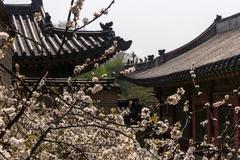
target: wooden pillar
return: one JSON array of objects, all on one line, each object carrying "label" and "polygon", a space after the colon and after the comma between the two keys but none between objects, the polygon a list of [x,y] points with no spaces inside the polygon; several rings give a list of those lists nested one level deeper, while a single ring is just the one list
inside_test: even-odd
[{"label": "wooden pillar", "polygon": [[213,137],[212,132],[212,126],[213,128],[212,123],[211,112],[210,114],[208,109],[206,114],[207,114],[208,125],[207,123],[207,142],[210,143],[211,141],[212,135]]},{"label": "wooden pillar", "polygon": [[[237,127],[236,130],[234,134],[233,143],[234,141],[234,146],[238,149],[240,145],[239,142],[240,144],[240,135],[239,130]],[[234,108],[233,109],[234,110],[233,112],[234,128],[235,130],[235,126],[236,128],[239,124],[239,118],[240,118],[239,114],[240,113],[236,114]],[[235,107],[240,105],[240,98],[238,98],[237,96],[233,98],[233,106]]]},{"label": "wooden pillar", "polygon": [[160,115],[160,120],[163,121],[163,105],[160,106],[160,110],[159,117]]},{"label": "wooden pillar", "polygon": [[160,88],[156,87],[154,88],[155,94],[155,96],[158,100],[160,104],[160,108],[158,113],[159,117],[160,120],[163,121],[163,107],[166,107],[162,104],[164,104],[164,101],[162,96],[162,92]]},{"label": "wooden pillar", "polygon": [[215,119],[213,122],[214,132],[214,144],[217,146],[221,145],[220,144],[220,139],[218,138],[220,135],[220,122],[219,124],[220,119],[219,112],[219,108],[214,108],[213,111],[213,115]]},{"label": "wooden pillar", "polygon": [[172,111],[173,123],[174,125],[176,122],[176,106],[170,106],[172,107]]},{"label": "wooden pillar", "polygon": [[191,121],[192,127],[191,126],[192,129],[192,138],[196,143],[196,106],[194,100],[192,103],[192,123]]},{"label": "wooden pillar", "polygon": [[[190,91],[188,95],[187,93],[187,97],[189,101],[189,112],[193,113],[192,103],[193,105],[192,100],[191,93],[191,89],[187,89]],[[192,126],[193,124],[191,119],[190,121],[188,129],[189,134],[190,133],[188,138],[191,139],[189,138],[193,138],[192,131],[193,130]]]},{"label": "wooden pillar", "polygon": [[[214,114],[213,111],[214,110],[210,107],[211,108],[207,108],[207,116],[206,116],[208,121],[207,130],[207,142],[210,143],[211,143],[211,140],[214,135],[214,128],[213,130],[214,126],[214,123],[212,119],[212,115]],[[213,95],[212,90],[211,90],[208,95],[207,98],[207,102],[210,104],[214,103],[213,102]]]}]

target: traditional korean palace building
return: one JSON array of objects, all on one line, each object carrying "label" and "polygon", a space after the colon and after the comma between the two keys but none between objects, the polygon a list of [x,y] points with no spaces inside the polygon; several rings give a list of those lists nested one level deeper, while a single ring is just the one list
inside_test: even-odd
[{"label": "traditional korean palace building", "polygon": [[[7,27],[13,28],[17,33],[11,33],[15,40],[12,47],[1,62],[10,70],[14,72],[15,64],[19,64],[20,68],[20,74],[24,75],[25,77],[24,81],[29,85],[33,85],[37,82],[43,71],[47,69],[48,73],[46,80],[46,85],[50,87],[66,87],[68,83],[68,77],[71,76],[76,65],[81,65],[90,60],[90,62],[84,71],[91,71],[94,67],[94,62],[101,64],[105,62],[121,51],[127,50],[131,45],[132,41],[126,41],[120,37],[116,36],[112,28],[113,23],[101,24],[101,30],[97,31],[93,31],[79,30],[73,34],[73,30],[64,31],[66,29],[56,28],[51,21],[51,16],[44,9],[42,0],[32,0],[30,4],[4,4],[0,0],[0,31],[6,31]],[[96,99],[103,99],[105,96],[105,102],[107,102],[109,106],[116,102],[117,97],[115,92],[114,79],[103,79],[96,83],[102,84],[104,88],[100,95],[95,95]],[[1,69],[0,79],[1,79],[0,85],[12,84],[11,76]],[[93,85],[90,80],[74,80],[74,84],[78,86],[86,84],[87,85]],[[105,54],[105,51],[111,47],[115,42],[117,42],[117,49],[113,52],[109,54]],[[67,40],[62,47],[61,51],[59,53],[65,34],[66,33]],[[36,20],[37,15],[41,17],[40,21]]]},{"label": "traditional korean palace building", "polygon": [[[16,34],[16,39],[12,49],[12,56],[13,64],[18,63],[21,68],[22,74],[28,77],[37,77],[48,64],[48,77],[61,78],[71,76],[75,66],[85,63],[86,59],[89,58],[92,60],[101,57],[108,48],[112,46],[114,41],[118,41],[118,51],[123,51],[128,49],[131,45],[131,41],[125,41],[121,38],[116,36],[111,25],[107,24],[106,26],[102,25],[102,30],[98,31],[77,31],[76,34],[72,35],[72,31],[67,31],[67,42],[64,44],[60,53],[58,51],[60,47],[65,33],[65,29],[55,28],[51,21],[51,16],[44,11],[42,0],[32,0],[32,4],[6,4],[5,7],[6,12],[13,26],[22,35]],[[41,22],[36,22],[34,16],[37,12],[42,18]],[[107,56],[107,57],[101,61],[104,62],[113,56],[115,53]],[[44,48],[37,45],[37,43],[42,44]],[[33,40],[26,39],[28,38]]]},{"label": "traditional korean palace building", "polygon": [[[228,118],[230,123],[230,127],[227,132],[231,137],[233,145],[239,148],[240,136],[239,126],[239,114],[235,113],[234,108],[240,105],[240,99],[238,95],[233,93],[233,89],[239,89],[240,83],[240,13],[223,19],[218,15],[212,25],[196,38],[182,47],[167,53],[163,50],[159,50],[159,56],[152,60],[142,63],[136,65],[136,71],[126,76],[128,80],[139,85],[154,87],[156,96],[163,105],[167,97],[175,93],[178,87],[183,87],[186,91],[185,96],[190,102],[190,110],[192,113],[192,118],[191,123],[185,132],[185,138],[192,138],[197,142],[201,141],[204,134],[208,135],[208,142],[212,138],[214,138],[216,144],[220,143],[220,132],[222,134]],[[160,107],[160,116],[162,120],[167,119],[173,123],[180,121],[184,124],[186,119],[186,115],[183,111],[183,105],[182,103],[176,106],[170,106],[164,105]],[[209,112],[204,109],[207,102],[211,104],[223,99],[226,94],[230,95],[230,97],[223,106],[217,108],[211,107]],[[194,87],[190,73],[190,69],[193,62],[195,65],[196,80],[203,94],[200,97]],[[209,121],[205,128],[199,124],[206,119]]]}]

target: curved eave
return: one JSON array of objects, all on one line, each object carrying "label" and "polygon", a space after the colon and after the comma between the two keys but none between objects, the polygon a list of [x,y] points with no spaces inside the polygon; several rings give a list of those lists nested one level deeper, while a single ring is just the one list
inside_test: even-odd
[{"label": "curved eave", "polygon": [[[106,30],[102,31],[104,30],[91,31],[79,30],[75,32],[73,31],[75,30],[68,30],[67,33],[72,34],[74,32],[76,34],[87,35],[91,36],[92,35],[96,36],[100,35],[109,34],[115,35],[114,31],[110,30]],[[65,29],[54,27],[52,28],[49,29],[49,30],[54,32],[55,33],[63,34],[65,33]]]},{"label": "curved eave", "polygon": [[[6,28],[11,26],[11,24],[8,16],[6,12],[5,7],[2,1],[0,1],[0,15],[1,23],[3,24],[0,24],[1,25],[4,25],[5,27]],[[14,37],[14,33],[13,32],[9,32],[8,30],[8,33],[13,37]]]},{"label": "curved eave", "polygon": [[240,64],[240,46],[239,48],[240,40],[239,41],[240,33],[240,13],[231,16],[223,19],[217,18],[214,22],[208,29],[195,39],[189,43],[175,50],[165,54],[153,60],[143,64],[138,64],[136,67],[136,72],[126,76],[125,78],[137,84],[148,86],[170,86],[183,84],[187,83],[191,83],[192,80],[190,76],[189,67],[185,64],[190,60],[195,64],[196,70],[197,80],[200,81],[214,80],[226,78],[231,77],[235,77],[239,76]]},{"label": "curved eave", "polygon": [[[215,80],[222,79],[230,77],[235,77],[240,75],[240,55],[239,55],[229,58],[212,63],[207,64],[196,68],[195,72],[197,76],[197,81],[199,82],[211,80]],[[139,85],[155,87],[162,87],[178,85],[192,83],[192,79],[190,75],[190,70],[184,70],[184,71],[173,73],[171,74],[158,77],[150,78],[137,79],[133,78],[134,73],[124,76],[123,78],[129,81]]]},{"label": "curved eave", "polygon": [[53,65],[60,64],[70,64],[74,65],[84,63],[87,58],[93,59],[92,58],[100,57],[104,52],[107,48],[111,46],[111,44],[105,44],[105,46],[101,47],[97,47],[86,50],[82,50],[70,53],[59,54],[57,55],[52,55],[42,56],[44,55],[38,56],[34,56],[36,55],[30,56],[25,55],[21,56],[15,56],[18,54],[14,54],[13,59],[14,62],[24,65],[25,64],[30,65],[28,64],[37,65],[42,65],[50,63]]},{"label": "curved eave", "polygon": [[[63,65],[67,64],[71,65],[75,65],[84,63],[87,58],[93,59],[97,59],[102,56],[107,49],[112,46],[115,39],[118,43],[117,51],[124,51],[128,49],[131,45],[133,41],[126,41],[119,37],[116,37],[114,32],[111,27],[98,31],[87,31],[79,30],[73,34],[73,30],[68,30],[66,35],[68,40],[61,48],[63,38],[65,34],[65,29],[57,28],[53,27],[52,23],[50,19],[50,15],[46,14],[43,8],[42,1],[32,0],[32,4],[6,4],[5,7],[9,17],[10,17],[15,28],[23,35],[35,41],[29,40],[18,35],[16,36],[16,40],[13,46],[13,62],[18,63],[22,65],[31,66],[44,65],[48,64],[53,65],[61,64]],[[43,17],[41,22],[35,22],[33,13],[40,11]],[[110,58],[116,54],[116,52],[106,57],[100,62],[103,63]],[[34,42],[38,42],[42,46],[39,46]],[[59,52],[60,47],[61,51]]]},{"label": "curved eave", "polygon": [[[13,57],[14,64],[15,63],[17,63],[23,65],[21,66],[28,65],[46,65],[44,64],[57,65],[62,64],[75,65],[84,63],[87,58],[90,58],[91,60],[95,59],[97,60],[98,61],[94,63],[98,63],[100,64],[104,63],[114,56],[117,52],[122,51],[129,49],[132,43],[132,41],[125,41],[125,40],[114,37],[110,40],[103,43],[101,47],[88,48],[88,50],[82,50],[78,52],[72,53],[59,54],[57,55],[39,56],[31,55],[33,56],[22,55],[24,56],[19,56],[15,53]],[[105,50],[106,50],[112,46],[114,40],[116,40],[119,44],[116,51],[102,59],[98,60],[97,59],[101,57],[105,52]],[[90,64],[88,68],[89,69],[94,67],[94,64]]]},{"label": "curved eave", "polygon": [[[137,70],[141,70],[142,68],[149,69],[154,67],[159,66],[164,63],[166,63],[171,60],[189,51],[190,51],[206,42],[218,34],[219,34],[233,30],[240,27],[240,22],[231,22],[231,20],[238,21],[237,19],[240,17],[240,13],[238,13],[231,16],[221,19],[215,19],[214,21],[207,29],[194,39],[182,46],[176,49],[166,53],[162,56],[159,56],[157,57],[152,61],[142,64],[138,64],[136,68]],[[143,66],[148,66],[147,68]]]},{"label": "curved eave", "polygon": [[188,43],[176,49],[169,52],[167,52],[165,56],[169,55],[176,55],[175,57],[180,55],[193,49],[202,44],[213,37],[214,36],[220,32],[217,29],[217,24],[222,23],[229,20],[240,16],[240,13],[238,13],[233,15],[222,19],[216,20],[203,32],[198,36],[192,40]]},{"label": "curved eave", "polygon": [[194,39],[188,43],[178,48],[167,53],[165,54],[173,54],[177,56],[181,54],[193,49],[194,48],[200,45],[205,42],[211,38],[216,35],[216,22],[213,23],[202,33]]}]

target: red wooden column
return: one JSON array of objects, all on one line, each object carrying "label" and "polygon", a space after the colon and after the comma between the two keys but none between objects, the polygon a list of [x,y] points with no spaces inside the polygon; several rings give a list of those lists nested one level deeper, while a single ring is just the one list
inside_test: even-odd
[{"label": "red wooden column", "polygon": [[192,124],[191,122],[192,126],[191,129],[192,127],[192,137],[195,143],[196,141],[196,112],[195,114],[196,110],[196,106],[195,101],[194,99],[192,102]]},{"label": "red wooden column", "polygon": [[219,112],[219,108],[214,108],[213,111],[213,115],[216,120],[214,122],[213,120],[214,132],[214,144],[217,146],[221,145],[220,144],[220,139],[217,137],[220,136],[220,122],[219,124],[220,119]]},{"label": "red wooden column", "polygon": [[[235,130],[235,126],[236,128],[238,124],[239,126],[239,118],[240,118],[239,114],[240,113],[236,114],[234,109],[235,107],[240,105],[240,99],[236,96],[237,97],[233,97],[233,108],[234,106],[233,110],[234,110],[233,115],[234,125],[233,123],[234,127]],[[239,145],[240,141],[240,135],[238,127],[235,131],[233,140],[234,144],[235,147],[238,148],[239,148],[240,144]]]},{"label": "red wooden column", "polygon": [[[213,135],[212,130],[213,124],[211,115],[212,113],[210,106],[208,107],[210,108],[206,108],[206,117],[208,121],[207,128],[207,133],[206,131],[207,135],[207,142],[210,143]],[[211,104],[213,103],[212,96],[212,92],[207,93],[209,94],[204,95],[203,100],[203,102]]]},{"label": "red wooden column", "polygon": [[[197,122],[197,118],[196,113],[197,110],[202,109],[199,107],[203,107],[205,102],[208,102],[208,96],[204,95],[200,96],[202,97],[195,95],[193,95],[192,98],[192,124],[191,122],[192,126],[192,137],[195,142],[196,142],[197,138],[197,133],[198,135],[197,130],[198,130],[197,126],[197,123],[201,123],[199,122]],[[210,132],[208,131],[210,127],[207,124],[207,134],[210,134]],[[208,111],[206,114],[206,118],[208,118]]]},{"label": "red wooden column", "polygon": [[212,120],[211,116],[208,110],[207,111],[206,115],[207,114],[208,125],[207,123],[207,142],[210,143],[213,135],[212,134],[212,126],[213,128]]}]

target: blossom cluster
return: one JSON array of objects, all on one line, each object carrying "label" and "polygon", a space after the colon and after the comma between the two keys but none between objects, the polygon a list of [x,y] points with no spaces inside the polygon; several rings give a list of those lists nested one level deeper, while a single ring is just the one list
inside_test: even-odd
[{"label": "blossom cluster", "polygon": [[79,65],[75,66],[74,73],[74,75],[78,75],[79,74],[86,68],[87,64],[81,64],[83,65]]},{"label": "blossom cluster", "polygon": [[7,51],[11,46],[13,42],[13,40],[9,35],[8,33],[4,32],[0,32],[0,59],[3,59],[4,58]]},{"label": "blossom cluster", "polygon": [[[46,93],[39,88],[39,90],[32,92],[31,96],[18,90],[18,87],[0,87],[0,138],[4,141],[0,145],[0,158],[5,159],[25,159],[34,157],[40,159],[76,159],[76,157],[83,159],[94,159],[99,160],[112,159],[141,160],[164,159],[181,159],[190,160],[195,158],[195,154],[198,149],[189,139],[189,146],[187,150],[183,150],[180,143],[184,129],[180,122],[171,125],[168,120],[159,120],[157,114],[153,114],[149,108],[143,107],[140,113],[140,120],[133,125],[125,125],[125,116],[129,116],[131,111],[127,109],[122,112],[113,111],[109,112],[103,111],[96,105],[90,95],[100,91],[102,88],[97,77],[93,77],[91,81],[95,83],[94,87],[84,86],[77,88],[74,85],[64,88],[63,92],[56,93],[56,89],[51,89]],[[205,159],[218,158],[219,148],[214,145],[214,141],[207,143],[206,136],[200,146],[206,148],[203,153]],[[226,158],[239,156],[240,152],[232,147],[227,145],[223,147],[229,152],[222,156]],[[179,88],[176,93],[177,97],[172,99],[170,104],[177,104],[185,93],[184,88]],[[6,128],[18,115],[22,110],[24,113],[13,126]],[[189,101],[185,101],[184,106],[184,112],[189,112]],[[209,122],[204,121],[200,124],[204,126]],[[149,136],[143,138],[141,134]],[[230,98],[225,95],[224,99]]]},{"label": "blossom cluster", "polygon": [[[51,92],[47,93],[34,91],[30,99],[23,98],[23,94],[19,97],[15,93],[15,88],[7,88],[2,86],[0,89],[0,102],[2,107],[0,112],[1,134],[4,133],[2,139],[4,143],[0,144],[0,159],[26,159],[33,157],[40,159],[76,159],[76,157],[83,159],[87,157],[87,159],[100,159],[98,160],[117,158],[123,159],[124,158],[128,159],[147,160],[153,159],[153,156],[145,149],[141,147],[134,137],[135,131],[133,128],[129,128],[124,125],[124,119],[121,113],[111,113],[105,114],[92,104],[93,101],[90,96],[86,94],[84,87],[75,92],[70,92],[66,87],[63,92],[63,93],[56,96],[51,95]],[[6,126],[11,122],[24,107],[25,105],[27,107],[20,119],[6,132],[5,131]]]},{"label": "blossom cluster", "polygon": [[[101,11],[96,12],[98,11],[94,12],[93,17],[94,15],[93,19],[96,19],[102,15],[107,15],[108,14],[108,10],[103,8],[102,10],[101,8]],[[82,20],[84,26],[88,25],[90,21],[89,20],[87,17],[84,17]]]},{"label": "blossom cluster", "polygon": [[74,16],[74,19],[79,19],[80,14],[80,10],[81,11],[85,0],[77,0],[73,6],[71,6],[71,11]]},{"label": "blossom cluster", "polygon": [[176,93],[172,95],[167,98],[167,103],[170,105],[176,105],[180,102],[181,98],[185,93],[185,90],[182,88],[178,88]]},{"label": "blossom cluster", "polygon": [[120,74],[124,74],[122,75],[127,74],[129,74],[136,71],[135,67],[133,67],[135,66],[131,67],[127,69],[125,69],[125,70],[120,72]]},{"label": "blossom cluster", "polygon": [[114,53],[112,52],[116,52],[118,46],[118,42],[117,41],[113,41],[113,45],[105,51],[105,55],[108,55]]}]

